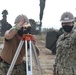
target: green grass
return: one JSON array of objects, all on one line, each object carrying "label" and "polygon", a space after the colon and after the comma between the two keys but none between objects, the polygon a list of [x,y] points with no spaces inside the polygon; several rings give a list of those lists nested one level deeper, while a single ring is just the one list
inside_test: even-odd
[{"label": "green grass", "polygon": [[3,42],[3,37],[0,37],[0,42]]}]

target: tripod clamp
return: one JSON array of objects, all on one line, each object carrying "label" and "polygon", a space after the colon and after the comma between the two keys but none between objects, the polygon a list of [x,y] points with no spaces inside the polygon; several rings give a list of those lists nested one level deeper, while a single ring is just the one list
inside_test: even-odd
[{"label": "tripod clamp", "polygon": [[30,41],[31,40],[32,41],[33,40],[33,36],[30,34],[23,34],[22,38],[21,39],[21,40],[25,40]]}]

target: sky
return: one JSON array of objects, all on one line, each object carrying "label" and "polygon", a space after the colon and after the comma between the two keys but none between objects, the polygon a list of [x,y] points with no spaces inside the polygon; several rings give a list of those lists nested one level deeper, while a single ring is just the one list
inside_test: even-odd
[{"label": "sky", "polygon": [[[3,10],[7,9],[6,10],[8,11],[7,20],[11,25],[12,23],[12,27],[14,25],[14,21],[16,17],[20,14],[22,14],[26,15],[29,19],[33,19],[37,22],[39,22],[39,15],[40,11],[39,2],[41,0],[0,0],[0,21],[2,18],[2,14],[1,14]],[[42,28],[52,28],[59,29],[61,26],[60,19],[62,14],[67,11],[73,13],[74,17],[76,16],[76,0],[46,0],[46,5],[45,6],[44,13],[42,21]]]}]

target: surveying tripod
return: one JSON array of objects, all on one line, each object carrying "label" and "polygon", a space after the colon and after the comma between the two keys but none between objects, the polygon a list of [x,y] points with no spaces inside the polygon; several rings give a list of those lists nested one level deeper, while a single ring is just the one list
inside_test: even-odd
[{"label": "surveying tripod", "polygon": [[[39,73],[35,75],[43,75],[41,69],[39,61],[37,57],[36,49],[32,41],[33,39],[32,40],[32,35],[30,34],[23,34],[23,35],[18,47],[13,59],[11,64],[6,75],[11,75],[11,73],[13,69],[19,54],[24,43],[25,43],[25,48],[26,56],[25,54],[26,58],[26,65],[25,63],[26,67],[26,75],[33,75],[32,64],[32,55],[35,63],[35,67],[36,66],[38,72],[36,73]],[[30,53],[30,59],[28,61],[28,42],[29,44],[29,53],[30,51],[29,55]],[[28,68],[28,66],[29,66],[29,67]]]}]

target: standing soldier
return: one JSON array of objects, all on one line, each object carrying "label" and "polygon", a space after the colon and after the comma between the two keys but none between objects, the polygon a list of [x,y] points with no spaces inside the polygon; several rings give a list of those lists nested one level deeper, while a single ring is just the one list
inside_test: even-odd
[{"label": "standing soldier", "polygon": [[57,52],[54,66],[54,74],[52,75],[76,75],[76,31],[74,28],[73,30],[74,24],[74,15],[73,17],[72,13],[68,12],[64,12],[61,17],[61,23],[63,30],[64,28],[64,33],[58,38],[57,45],[56,44]]}]

